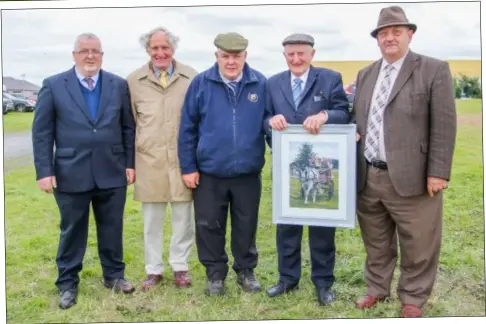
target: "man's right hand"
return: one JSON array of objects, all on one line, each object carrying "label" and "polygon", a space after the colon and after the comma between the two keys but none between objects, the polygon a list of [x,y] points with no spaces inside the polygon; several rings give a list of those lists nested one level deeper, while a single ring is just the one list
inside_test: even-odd
[{"label": "man's right hand", "polygon": [[193,172],[193,173],[182,175],[183,180],[185,184],[188,188],[195,189],[199,183],[199,178],[200,176],[199,172]]},{"label": "man's right hand", "polygon": [[275,130],[281,131],[285,130],[288,126],[287,122],[285,118],[282,114],[281,114],[273,116],[269,121],[269,124],[272,129],[277,129]]},{"label": "man's right hand", "polygon": [[38,187],[43,191],[47,193],[52,193],[52,188],[56,188],[57,186],[56,180],[55,176],[50,176],[38,180],[37,183]]}]

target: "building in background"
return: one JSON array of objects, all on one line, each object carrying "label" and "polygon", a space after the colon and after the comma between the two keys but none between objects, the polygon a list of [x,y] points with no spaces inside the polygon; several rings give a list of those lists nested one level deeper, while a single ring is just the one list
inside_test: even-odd
[{"label": "building in background", "polygon": [[25,80],[17,79],[8,76],[3,78],[4,91],[11,94],[15,95],[19,95],[24,98],[29,100],[36,101],[37,99],[38,92],[40,89],[40,87],[36,85]]}]

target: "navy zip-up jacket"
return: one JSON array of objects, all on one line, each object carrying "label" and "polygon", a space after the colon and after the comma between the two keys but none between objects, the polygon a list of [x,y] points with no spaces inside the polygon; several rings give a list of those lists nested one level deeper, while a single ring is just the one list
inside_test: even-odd
[{"label": "navy zip-up jacket", "polygon": [[246,62],[243,69],[243,74],[238,90],[236,101],[232,99],[231,91],[221,78],[219,72],[218,65],[216,62],[213,67],[197,75],[192,81],[186,93],[185,100],[182,111],[178,142],[178,155],[182,174],[189,174],[197,171],[217,177],[226,178],[249,174],[257,174],[261,172],[265,163],[265,134],[262,126],[265,112],[265,87],[266,79],[263,74],[253,69]]}]

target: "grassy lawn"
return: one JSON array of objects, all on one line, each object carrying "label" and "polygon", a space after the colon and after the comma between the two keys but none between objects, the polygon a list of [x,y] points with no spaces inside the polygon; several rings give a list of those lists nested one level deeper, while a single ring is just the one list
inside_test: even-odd
[{"label": "grassy lawn", "polygon": [[[58,296],[54,284],[56,277],[55,259],[59,232],[59,216],[53,197],[42,193],[36,188],[33,167],[28,167],[5,173],[5,214],[7,319],[9,323],[40,322],[139,322],[164,321],[245,320],[397,317],[399,310],[399,301],[394,293],[390,302],[366,311],[355,310],[353,301],[364,292],[363,272],[364,252],[359,230],[338,229],[336,238],[337,252],[337,263],[335,267],[337,302],[329,307],[320,307],[316,302],[314,289],[310,279],[310,264],[306,229],[304,233],[301,289],[276,299],[269,299],[264,292],[249,295],[241,291],[235,281],[235,275],[230,271],[227,282],[228,291],[225,297],[209,298],[203,294],[205,283],[204,269],[199,265],[194,247],[190,259],[194,282],[193,288],[185,290],[174,289],[170,268],[166,268],[166,282],[153,292],[143,293],[139,290],[131,296],[113,294],[102,286],[101,273],[96,247],[96,230],[91,220],[87,252],[81,277],[80,292],[77,305],[66,311],[58,309]],[[444,231],[439,274],[434,292],[425,310],[425,316],[485,316],[483,184],[481,109],[481,101],[460,101],[458,111],[465,110],[477,123],[460,124],[451,185],[445,194]],[[263,190],[258,237],[260,260],[256,273],[264,288],[271,286],[278,279],[275,240],[275,227],[271,221],[271,194],[270,165],[268,161],[263,176]],[[138,285],[144,276],[143,225],[139,205],[130,198],[127,203],[124,235],[126,270],[127,278]],[[165,260],[167,261],[170,227],[166,221],[164,241]]]},{"label": "grassy lawn", "polygon": [[3,129],[5,134],[7,133],[24,132],[31,131],[32,124],[34,113],[32,112],[18,113],[20,112],[10,112],[3,116]]}]

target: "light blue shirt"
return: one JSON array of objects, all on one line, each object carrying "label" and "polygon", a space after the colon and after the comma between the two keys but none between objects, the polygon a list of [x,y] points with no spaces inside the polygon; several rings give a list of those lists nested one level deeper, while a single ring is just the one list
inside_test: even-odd
[{"label": "light blue shirt", "polygon": [[[83,79],[87,78],[81,74],[75,66],[75,72],[78,79],[84,87],[88,89],[89,90],[88,83]],[[93,89],[95,88],[99,78],[99,72],[95,75],[90,77],[93,81]]]},{"label": "light blue shirt", "polygon": [[[169,80],[172,75],[174,71],[173,64],[172,62],[171,62],[167,69],[167,75]],[[154,66],[153,65],[154,73],[157,79],[160,80],[161,72],[161,70]]]}]

